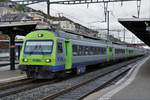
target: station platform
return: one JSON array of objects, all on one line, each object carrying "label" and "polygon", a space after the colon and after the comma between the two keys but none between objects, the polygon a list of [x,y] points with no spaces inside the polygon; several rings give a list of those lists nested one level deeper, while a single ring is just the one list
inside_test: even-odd
[{"label": "station platform", "polygon": [[[0,66],[10,64],[10,61],[0,61]],[[15,61],[15,64],[18,64],[19,62],[20,61]]]},{"label": "station platform", "polygon": [[132,68],[128,73],[128,74],[123,77],[123,78],[113,85],[104,89],[94,93],[90,95],[83,99],[86,100],[150,100],[150,56],[147,57],[140,61],[134,66]]},{"label": "station platform", "polygon": [[0,84],[7,83],[7,82],[11,82],[23,79],[27,78],[26,74],[24,73],[26,72],[22,72],[19,70],[6,70],[4,71],[0,70]]}]

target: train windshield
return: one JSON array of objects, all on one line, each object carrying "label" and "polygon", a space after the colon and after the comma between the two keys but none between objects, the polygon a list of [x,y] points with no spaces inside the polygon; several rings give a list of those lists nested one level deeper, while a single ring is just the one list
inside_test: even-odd
[{"label": "train windshield", "polygon": [[53,46],[53,41],[51,40],[27,40],[25,44],[24,53],[27,54],[51,54]]}]

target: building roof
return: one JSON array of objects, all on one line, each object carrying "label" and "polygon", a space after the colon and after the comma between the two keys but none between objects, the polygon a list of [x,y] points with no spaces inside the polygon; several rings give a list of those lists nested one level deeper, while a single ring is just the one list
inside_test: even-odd
[{"label": "building roof", "polygon": [[75,22],[70,19],[63,16],[61,17],[53,17],[53,21],[68,21],[74,23],[74,25],[82,27],[87,30],[94,33],[98,33],[98,31],[93,30],[86,27],[80,24]]}]

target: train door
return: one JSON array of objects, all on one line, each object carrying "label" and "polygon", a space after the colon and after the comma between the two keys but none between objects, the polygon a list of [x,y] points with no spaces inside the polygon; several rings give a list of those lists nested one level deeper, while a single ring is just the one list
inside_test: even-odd
[{"label": "train door", "polygon": [[70,40],[65,40],[64,47],[65,45],[65,68],[66,70],[71,69],[72,65],[72,55],[71,44]]},{"label": "train door", "polygon": [[115,60],[115,47],[113,47],[113,60]]},{"label": "train door", "polygon": [[107,61],[111,60],[110,59],[109,52],[109,46],[107,46]]},{"label": "train door", "polygon": [[109,50],[109,57],[111,61],[113,58],[113,49],[110,45]]}]

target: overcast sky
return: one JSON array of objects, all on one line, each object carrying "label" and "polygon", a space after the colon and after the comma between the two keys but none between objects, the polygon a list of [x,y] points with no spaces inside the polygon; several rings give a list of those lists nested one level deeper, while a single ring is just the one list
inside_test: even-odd
[{"label": "overcast sky", "polygon": [[[76,5],[56,5],[56,4],[51,5],[50,10],[51,15],[56,16],[58,16],[58,13],[63,13],[65,17],[66,16],[74,21],[79,23],[85,26],[93,28],[97,28],[102,29],[107,28],[107,24],[105,23],[90,23],[93,22],[100,21],[104,21],[104,10],[103,3],[100,4],[89,4],[88,8],[87,5],[88,4]],[[136,1],[132,1],[130,2],[124,2],[122,7],[121,4],[122,3],[109,3],[109,5],[108,10],[111,11],[110,16],[110,29],[121,29],[124,27],[118,23],[118,18],[132,18],[132,16],[137,16],[137,3]],[[143,18],[150,18],[150,0],[141,0],[141,6],[140,17]],[[29,6],[35,9],[40,10],[46,13],[47,11],[46,3],[41,3],[32,5]],[[132,41],[133,43],[133,40],[131,40],[131,36],[132,37],[130,32],[126,32],[126,36],[130,38],[126,38],[126,41],[130,42]],[[118,34],[115,34],[113,31],[112,34],[116,37],[118,37]],[[120,37],[122,37],[123,36],[120,32]],[[138,39],[136,39],[134,40],[138,41]]]}]

